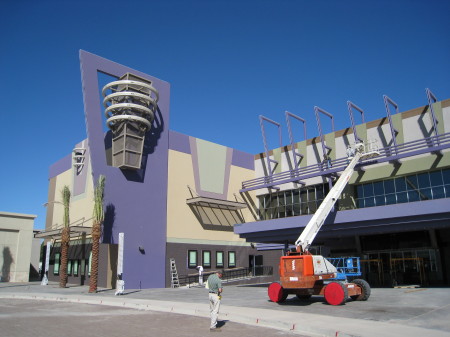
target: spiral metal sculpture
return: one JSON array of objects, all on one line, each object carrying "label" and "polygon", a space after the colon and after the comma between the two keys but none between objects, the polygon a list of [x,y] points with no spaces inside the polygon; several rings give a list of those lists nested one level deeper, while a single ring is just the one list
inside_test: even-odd
[{"label": "spiral metal sculpture", "polygon": [[102,88],[103,104],[105,108],[106,123],[113,135],[113,166],[124,168],[139,169],[141,159],[145,134],[151,127],[155,114],[159,97],[158,91],[153,87],[151,82],[132,74],[127,73],[118,80],[107,84]]}]

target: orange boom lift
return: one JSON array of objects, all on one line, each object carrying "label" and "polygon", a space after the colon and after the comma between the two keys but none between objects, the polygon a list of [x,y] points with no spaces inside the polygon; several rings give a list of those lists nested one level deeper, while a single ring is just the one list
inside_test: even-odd
[{"label": "orange boom lift", "polygon": [[280,281],[272,283],[268,289],[268,294],[271,301],[278,303],[283,302],[289,294],[295,294],[300,299],[306,299],[314,295],[323,295],[327,303],[331,305],[343,305],[349,297],[355,300],[366,301],[370,295],[370,286],[365,280],[356,279],[351,282],[341,282],[331,280],[337,277],[337,268],[322,256],[312,255],[309,251],[310,246],[354,172],[354,168],[360,159],[366,159],[379,155],[378,150],[373,147],[367,147],[362,143],[357,143],[349,154],[350,162],[334,186],[327,195],[295,243],[297,252],[288,252],[286,256],[281,256],[279,268]]}]

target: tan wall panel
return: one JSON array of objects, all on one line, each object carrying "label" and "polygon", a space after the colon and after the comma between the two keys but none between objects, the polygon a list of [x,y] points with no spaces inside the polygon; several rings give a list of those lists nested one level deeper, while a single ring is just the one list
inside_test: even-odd
[{"label": "tan wall panel", "polygon": [[[167,230],[167,237],[187,240],[191,239],[212,241],[217,240],[235,242],[242,242],[244,241],[232,232],[211,230],[204,229],[194,213],[186,203],[186,200],[192,198],[187,185],[194,189],[195,187],[194,175],[191,156],[185,153],[169,150],[168,180]],[[231,179],[228,194],[229,200],[234,200],[233,194],[233,190],[238,194],[238,187],[242,180],[252,178],[252,172],[246,173],[232,166],[230,174]],[[240,181],[241,177],[246,177]]]}]

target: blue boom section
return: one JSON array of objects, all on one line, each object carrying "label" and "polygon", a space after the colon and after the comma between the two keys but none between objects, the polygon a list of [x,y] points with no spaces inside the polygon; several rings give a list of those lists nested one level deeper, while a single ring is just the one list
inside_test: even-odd
[{"label": "blue boom section", "polygon": [[337,276],[334,280],[345,280],[349,277],[361,276],[360,259],[359,257],[342,257],[338,258],[328,258],[326,259],[336,267],[338,271]]}]

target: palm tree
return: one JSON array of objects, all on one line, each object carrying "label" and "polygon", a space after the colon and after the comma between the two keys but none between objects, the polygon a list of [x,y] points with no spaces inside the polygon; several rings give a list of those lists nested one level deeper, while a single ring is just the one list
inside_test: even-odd
[{"label": "palm tree", "polygon": [[69,188],[66,184],[62,189],[61,194],[64,208],[63,227],[61,239],[61,259],[60,278],[60,282],[59,286],[65,289],[67,282],[67,275],[68,255],[68,251],[70,238],[69,219],[69,208],[71,193]]},{"label": "palm tree", "polygon": [[99,249],[100,245],[101,230],[101,226],[104,220],[104,211],[103,204],[104,198],[105,176],[100,175],[98,179],[98,183],[94,190],[94,203],[93,216],[92,239],[92,250],[91,269],[91,273],[89,287],[89,293],[93,293],[97,292],[98,272]]}]

